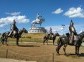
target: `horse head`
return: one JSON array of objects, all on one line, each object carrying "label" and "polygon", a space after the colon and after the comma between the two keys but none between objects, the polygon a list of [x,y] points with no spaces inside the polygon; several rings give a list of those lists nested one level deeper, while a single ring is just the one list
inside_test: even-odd
[{"label": "horse head", "polygon": [[25,33],[28,33],[28,31],[24,28],[21,30]]},{"label": "horse head", "polygon": [[80,33],[79,36],[83,38],[84,38],[84,31]]},{"label": "horse head", "polygon": [[24,28],[18,32],[20,33],[18,34],[27,33],[29,32]]},{"label": "horse head", "polygon": [[54,35],[56,36],[60,36],[59,33],[55,33]]},{"label": "horse head", "polygon": [[69,37],[71,35],[68,33],[66,33],[66,36]]}]

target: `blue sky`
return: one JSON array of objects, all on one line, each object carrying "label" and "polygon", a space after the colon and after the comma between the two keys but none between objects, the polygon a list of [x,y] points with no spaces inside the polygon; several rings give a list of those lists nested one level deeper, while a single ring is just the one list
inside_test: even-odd
[{"label": "blue sky", "polygon": [[[47,29],[49,30],[49,27],[52,27],[53,31],[56,31],[61,33],[68,32],[68,26],[70,22],[71,18],[74,21],[76,30],[79,32],[82,30],[84,30],[83,26],[84,28],[84,1],[82,0],[0,0],[0,33],[7,31],[11,30],[10,29],[10,24],[12,23],[13,19],[16,19],[17,23],[17,27],[20,29],[24,28],[23,27],[27,29],[27,30],[31,27],[31,23],[34,19],[35,20],[37,13],[38,13],[43,16],[44,19],[45,17],[45,22],[41,25],[43,26]],[[64,30],[63,28],[62,30],[62,26],[60,25],[64,24],[65,26]]]}]

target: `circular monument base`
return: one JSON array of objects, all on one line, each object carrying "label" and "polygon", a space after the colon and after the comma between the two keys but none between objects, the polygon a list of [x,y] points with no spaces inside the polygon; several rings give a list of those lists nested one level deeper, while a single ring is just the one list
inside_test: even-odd
[{"label": "circular monument base", "polygon": [[33,27],[35,28],[30,28],[28,32],[29,33],[46,33],[46,29],[43,27]]}]

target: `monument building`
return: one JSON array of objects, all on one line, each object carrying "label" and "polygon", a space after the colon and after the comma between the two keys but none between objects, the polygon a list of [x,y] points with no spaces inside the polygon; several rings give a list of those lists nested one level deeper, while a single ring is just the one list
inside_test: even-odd
[{"label": "monument building", "polygon": [[31,27],[28,32],[29,33],[46,33],[46,29],[45,28],[41,26],[44,21],[45,21],[43,17],[38,14],[37,15],[36,19],[32,21],[31,26]]}]

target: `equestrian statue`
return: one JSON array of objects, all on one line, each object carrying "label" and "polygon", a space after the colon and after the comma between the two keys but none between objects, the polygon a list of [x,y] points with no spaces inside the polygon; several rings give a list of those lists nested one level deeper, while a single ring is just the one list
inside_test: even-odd
[{"label": "equestrian statue", "polygon": [[19,45],[19,37],[20,39],[23,32],[26,33],[28,33],[26,29],[24,28],[20,30],[18,29],[16,25],[16,21],[14,19],[13,21],[13,25],[12,23],[11,31],[6,33],[6,32],[2,34],[5,34],[1,36],[2,40],[2,42],[5,42],[5,40],[2,39],[6,39],[6,42],[7,42],[8,37],[15,38],[16,38],[16,45]]},{"label": "equestrian statue", "polygon": [[70,33],[66,33],[65,35],[60,36],[57,42],[56,52],[59,54],[59,51],[62,46],[63,46],[63,50],[65,55],[66,55],[66,49],[67,45],[75,46],[75,54],[78,55],[79,55],[79,49],[81,45],[81,43],[84,41],[82,41],[84,37],[84,32],[82,32],[79,34],[77,34],[76,30],[75,30],[73,21],[71,20],[69,28]]},{"label": "equestrian statue", "polygon": [[53,46],[56,39],[57,38],[55,37],[60,35],[57,33],[54,34],[52,31],[52,28],[50,27],[49,33],[44,36],[43,39],[43,43],[44,45],[46,41],[47,45],[48,45],[48,40],[53,40]]}]

